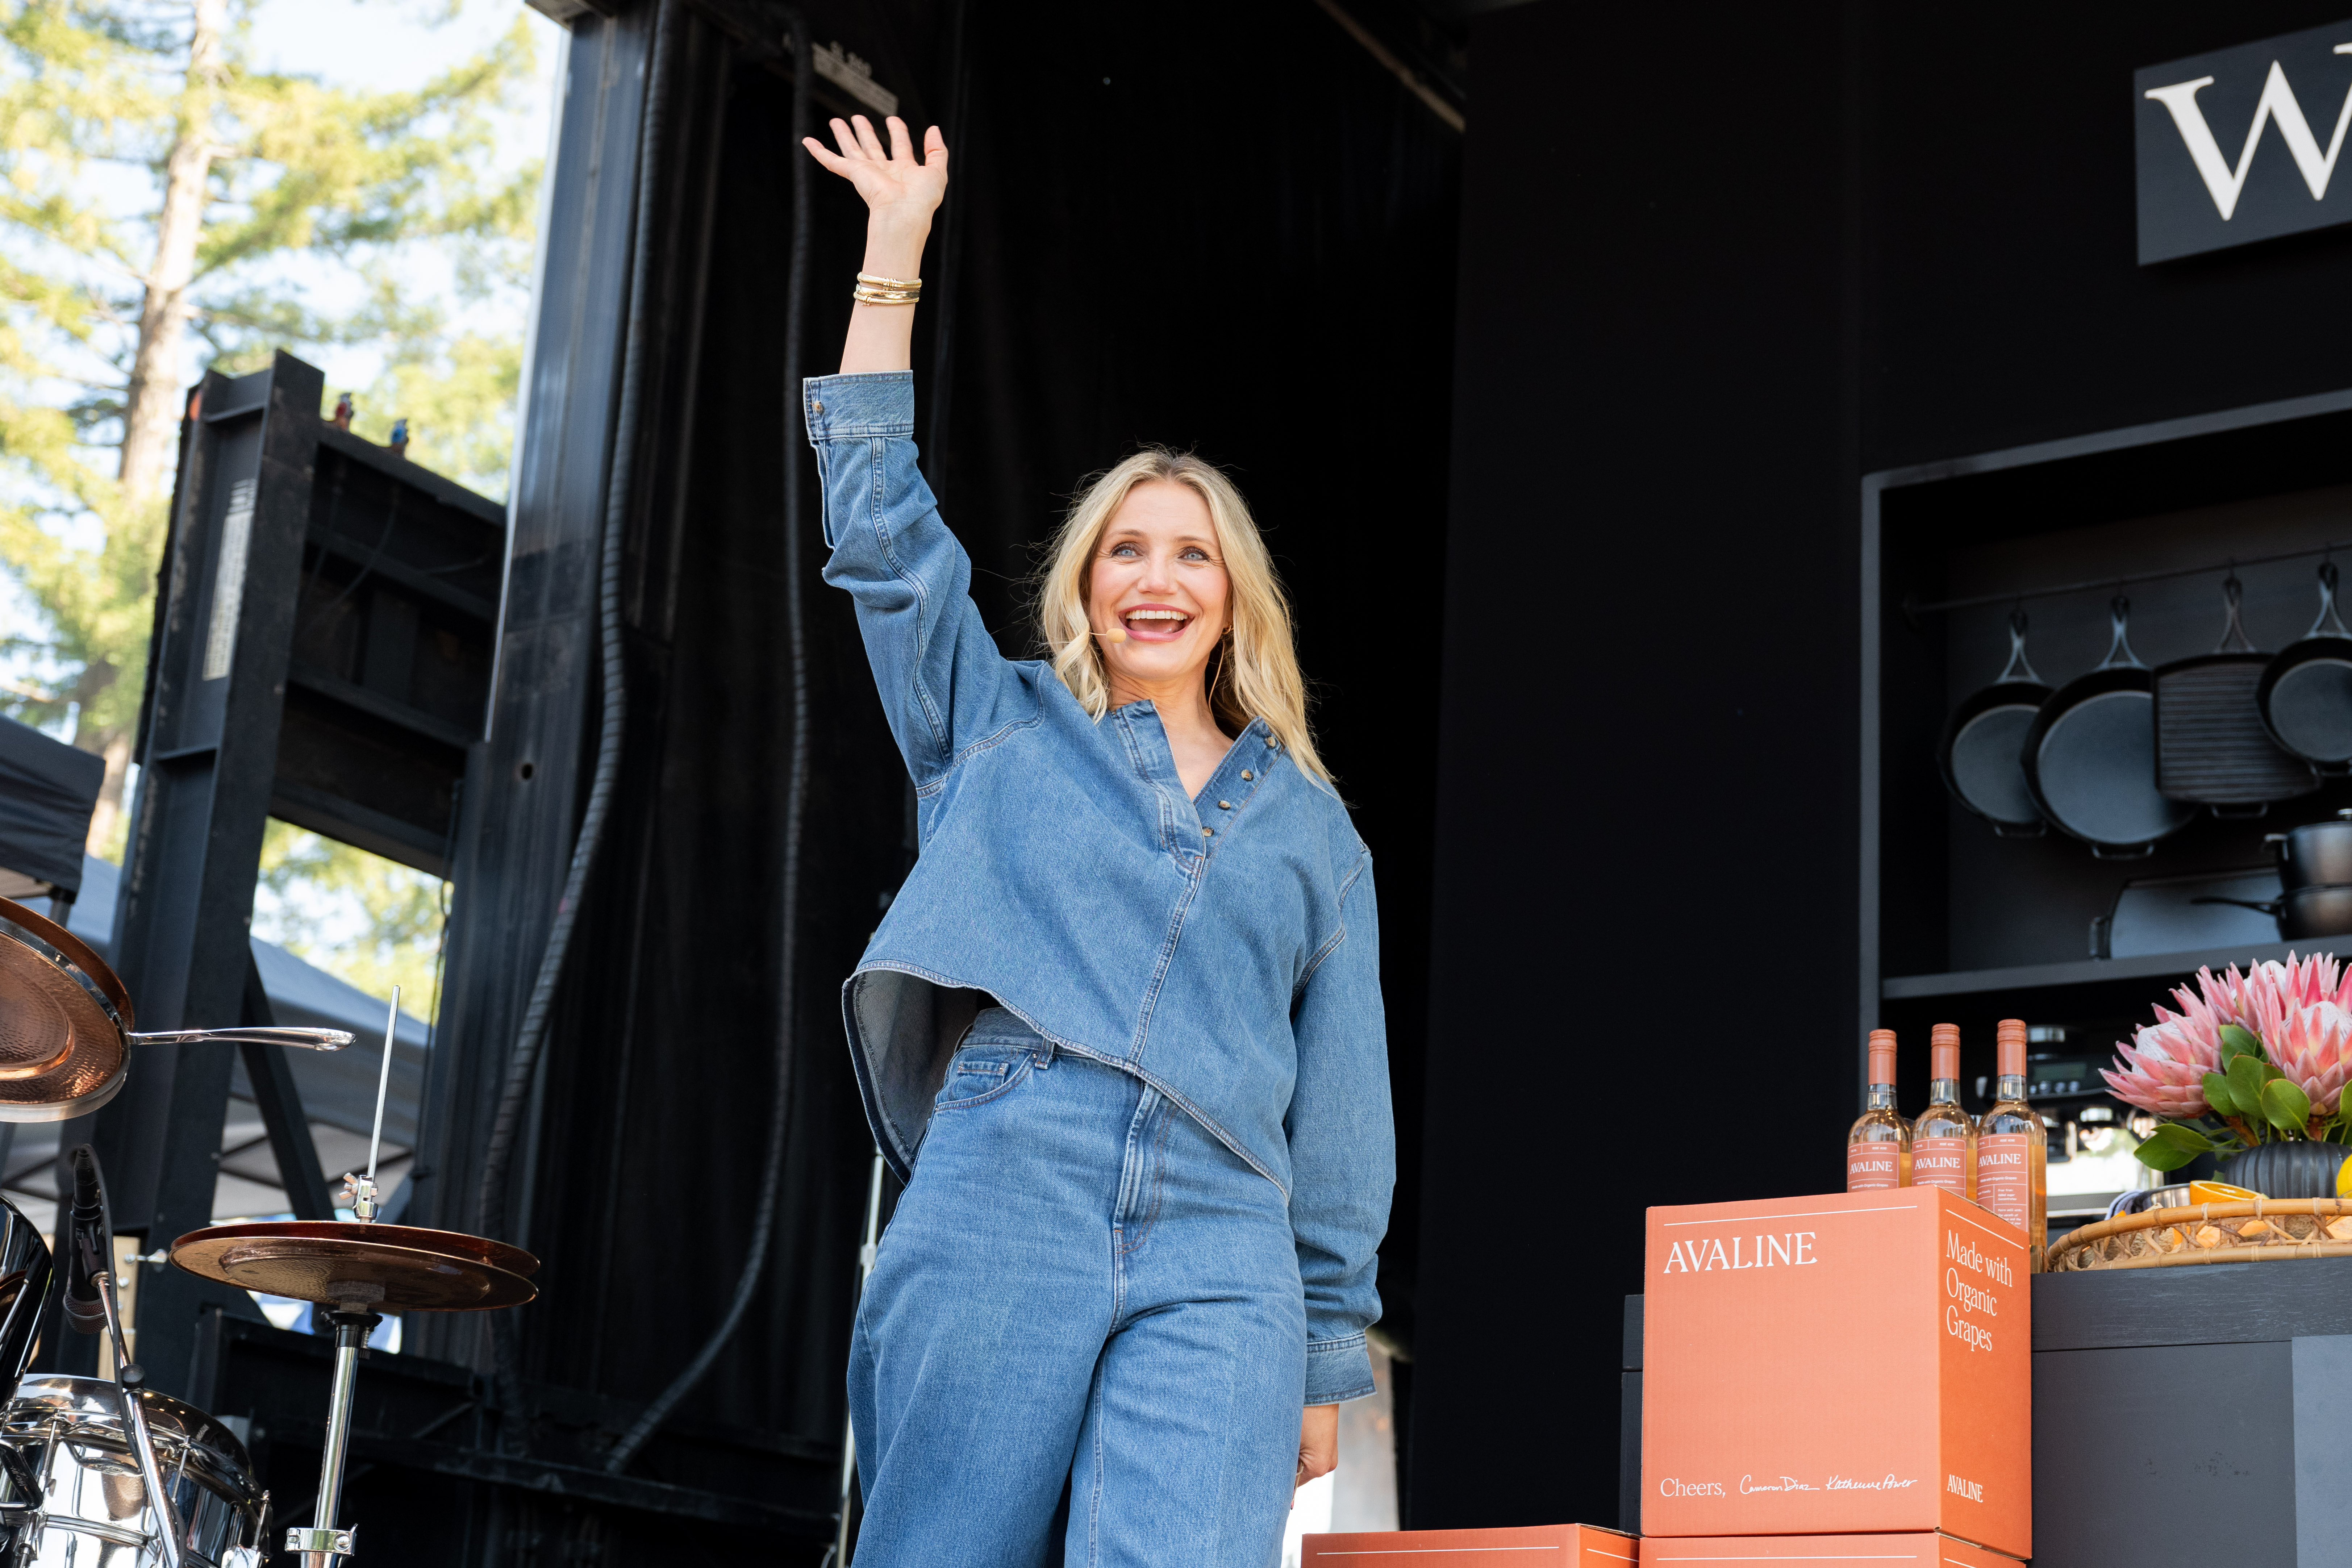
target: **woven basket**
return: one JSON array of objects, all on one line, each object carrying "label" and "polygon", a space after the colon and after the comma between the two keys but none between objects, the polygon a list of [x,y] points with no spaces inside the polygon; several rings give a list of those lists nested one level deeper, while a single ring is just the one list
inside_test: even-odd
[{"label": "woven basket", "polygon": [[2352,1199],[2323,1198],[2293,1200],[2258,1200],[2162,1208],[2082,1226],[2053,1243],[2047,1265],[2049,1271],[2157,1268],[2222,1262],[2247,1262],[2352,1256]]}]

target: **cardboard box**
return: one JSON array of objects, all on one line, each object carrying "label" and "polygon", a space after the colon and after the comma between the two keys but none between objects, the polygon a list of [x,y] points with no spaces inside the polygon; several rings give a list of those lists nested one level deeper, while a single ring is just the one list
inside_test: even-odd
[{"label": "cardboard box", "polygon": [[1980,1207],[1937,1187],[1648,1210],[1643,1384],[1643,1537],[1942,1532],[2016,1558],[2032,1555],[2031,1292],[2025,1234]]},{"label": "cardboard box", "polygon": [[1709,1568],[1729,1563],[1839,1564],[1843,1568],[2018,1568],[2017,1560],[1948,1535],[1934,1532],[1883,1535],[1775,1536],[1717,1538],[1644,1538],[1639,1545],[1640,1568]]},{"label": "cardboard box", "polygon": [[1302,1536],[1302,1568],[1635,1568],[1638,1546],[1635,1536],[1592,1526],[1570,1524],[1536,1527],[1409,1531],[1309,1534]]}]

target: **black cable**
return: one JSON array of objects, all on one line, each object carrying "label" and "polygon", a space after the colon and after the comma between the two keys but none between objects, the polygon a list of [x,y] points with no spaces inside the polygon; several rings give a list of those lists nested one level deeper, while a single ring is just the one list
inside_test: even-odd
[{"label": "black cable", "polygon": [[[624,534],[632,496],[649,324],[651,257],[656,242],[655,185],[660,173],[665,89],[677,0],[659,0],[635,174],[635,207],[627,327],[613,464],[606,492],[598,578],[602,714],[591,785],[560,900],[555,910],[494,1115],[478,1202],[476,1230],[494,1237],[506,1229],[508,1192],[517,1129],[532,1087],[548,1018],[585,887],[601,843],[616,782],[626,719],[625,674],[622,642],[621,584]],[[510,1314],[498,1314],[492,1336],[502,1401],[510,1413],[520,1405]]]},{"label": "black cable", "polygon": [[789,16],[794,68],[792,118],[793,238],[786,292],[783,363],[784,395],[782,542],[784,556],[784,620],[791,699],[791,757],[785,797],[781,887],[779,1040],[772,1105],[760,1195],[741,1273],[725,1318],[693,1359],[625,1432],[605,1459],[606,1471],[618,1474],[708,1373],[740,1326],[763,1279],[781,1191],[789,1122],[795,1040],[797,901],[810,723],[803,618],[803,458],[808,447],[799,426],[812,204],[811,161],[801,142],[810,130],[812,59],[804,18],[793,11]]}]

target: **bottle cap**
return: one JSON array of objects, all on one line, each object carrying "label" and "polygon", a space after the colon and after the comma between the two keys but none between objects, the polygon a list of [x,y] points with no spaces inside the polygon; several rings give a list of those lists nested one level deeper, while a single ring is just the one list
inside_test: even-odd
[{"label": "bottle cap", "polygon": [[1874,1029],[1870,1034],[1868,1051],[1869,1082],[1873,1085],[1893,1085],[1895,1081],[1896,1037],[1895,1030]]},{"label": "bottle cap", "polygon": [[1959,1047],[1959,1029],[1957,1024],[1943,1023],[1933,1026],[1931,1036],[1931,1079],[1938,1081],[1957,1080],[1958,1074]]},{"label": "bottle cap", "polygon": [[2027,1025],[2021,1019],[2002,1019],[1997,1026],[1997,1073],[2003,1077],[2022,1077],[2026,1070]]}]

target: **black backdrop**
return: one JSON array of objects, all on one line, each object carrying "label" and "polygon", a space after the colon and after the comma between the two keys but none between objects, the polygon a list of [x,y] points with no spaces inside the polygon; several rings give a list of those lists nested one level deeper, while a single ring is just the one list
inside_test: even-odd
[{"label": "black backdrop", "polygon": [[2352,317],[2330,307],[2352,276],[2352,232],[2311,234],[2144,269],[2134,265],[2132,69],[2339,18],[2326,4],[1874,4],[1769,11],[1720,4],[1601,8],[1543,0],[1473,22],[1441,734],[1420,1310],[1409,1508],[1416,1527],[1616,1519],[1621,1297],[1640,1289],[1640,1215],[1648,1205],[1834,1190],[1842,1131],[1857,1108],[1858,480],[1867,471],[2339,387],[2352,380]]},{"label": "black backdrop", "polygon": [[[1251,500],[1293,592],[1320,734],[1379,867],[1404,1186],[1381,1270],[1395,1334],[1411,1335],[1448,442],[1460,139],[1314,5],[1027,5],[1014,19],[977,5],[813,5],[814,34],[864,55],[912,115],[952,127],[956,177],[929,254],[916,372],[926,468],[977,565],[975,595],[1008,653],[1030,652],[1019,584],[1080,479],[1148,440],[1192,448],[1229,468]],[[721,1318],[750,1226],[775,1061],[781,789],[790,758],[782,642],[781,447],[800,437],[782,384],[782,291],[790,239],[790,92],[750,5],[679,5],[646,302],[653,326],[625,581],[630,722],[613,826],[581,917],[523,1156],[516,1236],[545,1257],[542,1300],[517,1315],[536,1454],[588,1465]],[[595,731],[589,585],[625,286],[628,149],[656,6],[577,20],[518,518],[516,605],[499,721],[468,815],[420,1212],[469,1229],[482,1130],[561,868],[562,799],[583,794]],[[789,1181],[763,1291],[729,1355],[634,1466],[634,1474],[807,1508],[829,1507],[857,1226],[871,1152],[842,1047],[837,991],[907,864],[904,770],[888,742],[846,600],[822,586],[812,503],[804,566],[814,717]],[[853,191],[818,173],[810,371],[835,363],[864,225]],[[648,1520],[565,1521],[548,1504],[528,1528],[560,1555],[604,1549],[632,1561],[721,1545]],[[419,1334],[428,1352],[488,1363],[472,1324],[453,1321]]]}]

